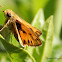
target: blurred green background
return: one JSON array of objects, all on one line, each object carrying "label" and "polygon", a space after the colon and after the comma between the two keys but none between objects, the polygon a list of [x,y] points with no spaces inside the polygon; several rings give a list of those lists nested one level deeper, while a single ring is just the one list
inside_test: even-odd
[{"label": "blurred green background", "polygon": [[[54,16],[53,25],[54,30],[53,28],[54,33],[53,40],[53,46],[51,56],[52,58],[56,57],[55,58],[58,56],[60,58],[62,58],[62,0],[0,0],[0,5],[2,5],[5,9],[2,9],[4,8],[0,7],[0,23],[1,25],[4,24],[5,19],[4,14],[5,13],[1,12],[6,9],[10,9],[12,10],[17,14],[23,19],[29,23],[31,24],[36,14],[39,10],[41,7],[43,10],[44,16],[44,20],[45,20],[51,15],[52,15]],[[1,42],[0,43],[0,62],[11,62],[3,46]],[[62,59],[58,60],[60,59],[52,59],[47,61],[48,62],[61,62]]]}]

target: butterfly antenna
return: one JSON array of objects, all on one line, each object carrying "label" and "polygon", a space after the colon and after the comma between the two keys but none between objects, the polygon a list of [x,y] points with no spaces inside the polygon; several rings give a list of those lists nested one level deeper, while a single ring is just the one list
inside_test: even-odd
[{"label": "butterfly antenna", "polygon": [[5,9],[1,4],[0,7],[4,8]]},{"label": "butterfly antenna", "polygon": [[[1,8],[5,9],[1,4],[0,7],[3,7]],[[3,12],[4,12],[4,11],[3,10]]]}]

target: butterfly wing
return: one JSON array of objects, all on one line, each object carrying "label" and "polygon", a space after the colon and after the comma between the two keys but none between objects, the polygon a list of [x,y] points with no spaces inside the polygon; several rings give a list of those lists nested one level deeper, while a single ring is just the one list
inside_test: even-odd
[{"label": "butterfly wing", "polygon": [[37,37],[38,37],[42,34],[41,31],[40,31],[34,27],[33,26],[22,19],[21,18],[22,21],[21,22],[29,28],[30,28],[31,31],[34,32]]},{"label": "butterfly wing", "polygon": [[22,40],[23,46],[25,45],[32,46],[38,46],[42,44],[41,40],[38,38],[38,34],[36,35],[32,29],[31,31],[32,28],[30,26],[30,28],[26,26],[22,23],[20,21],[16,20],[16,25],[19,33]]}]

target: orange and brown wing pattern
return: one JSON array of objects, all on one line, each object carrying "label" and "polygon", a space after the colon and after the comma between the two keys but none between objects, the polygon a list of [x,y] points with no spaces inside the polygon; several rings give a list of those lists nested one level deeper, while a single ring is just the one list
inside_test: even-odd
[{"label": "orange and brown wing pattern", "polygon": [[31,31],[34,32],[37,37],[38,37],[42,34],[41,31],[40,31],[34,27],[33,26],[22,19],[21,18],[22,21],[21,22],[29,28],[30,28]]},{"label": "orange and brown wing pattern", "polygon": [[34,31],[31,30],[31,28],[29,28],[19,21],[17,19],[16,25],[19,33],[22,40],[23,46],[25,45],[32,46],[38,46],[42,44],[41,40],[40,40],[34,32]]}]

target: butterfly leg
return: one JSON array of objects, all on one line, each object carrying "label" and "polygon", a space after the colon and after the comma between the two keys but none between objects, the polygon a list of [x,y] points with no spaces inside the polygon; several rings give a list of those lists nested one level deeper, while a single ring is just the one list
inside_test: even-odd
[{"label": "butterfly leg", "polygon": [[9,35],[11,33],[8,29],[6,25],[0,30],[0,34],[6,39]]},{"label": "butterfly leg", "polygon": [[7,26],[6,24],[1,30],[0,28],[0,32],[4,30]]}]

